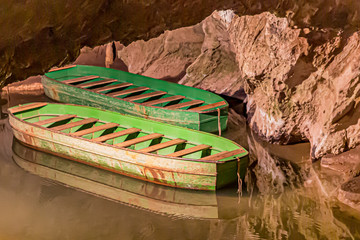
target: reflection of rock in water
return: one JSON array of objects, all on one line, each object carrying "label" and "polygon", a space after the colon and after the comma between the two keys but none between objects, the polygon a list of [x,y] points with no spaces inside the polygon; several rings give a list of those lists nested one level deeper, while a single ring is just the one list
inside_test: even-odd
[{"label": "reflection of rock in water", "polygon": [[250,169],[248,177],[248,187],[251,192],[255,189],[250,189],[256,186],[257,190],[262,194],[279,194],[283,192],[285,187],[296,188],[302,185],[304,181],[308,176],[309,167],[305,165],[299,165],[292,161],[286,160],[272,154],[259,142],[257,142],[251,132],[248,137],[250,157]]}]

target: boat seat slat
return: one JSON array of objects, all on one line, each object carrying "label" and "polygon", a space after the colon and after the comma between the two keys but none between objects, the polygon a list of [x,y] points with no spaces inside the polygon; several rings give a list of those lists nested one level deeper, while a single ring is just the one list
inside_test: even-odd
[{"label": "boat seat slat", "polygon": [[157,91],[153,92],[144,94],[142,94],[135,96],[124,98],[122,100],[132,101],[139,100],[146,98],[155,97],[155,96],[159,96],[167,94],[167,92],[161,91]]},{"label": "boat seat slat", "polygon": [[64,114],[66,115],[62,115],[48,119],[36,122],[34,122],[34,124],[39,125],[43,125],[53,123],[64,120],[70,119],[75,117],[78,115],[70,114]]},{"label": "boat seat slat", "polygon": [[96,122],[99,120],[95,118],[88,118],[86,119],[85,119],[78,121],[65,124],[61,125],[51,128],[51,130],[55,130],[60,131],[71,128],[91,123]]},{"label": "boat seat slat", "polygon": [[102,125],[101,125],[89,128],[89,129],[82,130],[74,133],[71,133],[71,135],[77,136],[81,136],[92,133],[99,131],[108,129],[113,128],[119,126],[119,124],[115,123],[107,123]]},{"label": "boat seat slat", "polygon": [[126,83],[122,83],[114,85],[106,86],[93,89],[92,90],[96,92],[98,92],[112,90],[120,88],[129,87],[127,86],[131,86],[134,84],[130,83],[124,82]]},{"label": "boat seat slat", "polygon": [[135,128],[129,128],[124,130],[112,133],[96,138],[92,139],[92,141],[102,142],[122,136],[134,133],[141,131],[141,129]]},{"label": "boat seat slat", "polygon": [[188,154],[196,152],[207,149],[211,148],[211,146],[203,144],[199,145],[186,149],[175,152],[167,155],[167,156],[174,157],[181,157]]},{"label": "boat seat slat", "polygon": [[169,141],[161,143],[145,148],[139,150],[140,152],[149,153],[155,151],[172,146],[177,145],[183,143],[184,143],[188,140],[178,139],[174,139]]},{"label": "boat seat slat", "polygon": [[148,135],[147,135],[133,139],[125,141],[121,143],[115,144],[115,146],[124,147],[128,147],[135,144],[143,142],[150,140],[156,139],[161,137],[165,135],[157,133],[153,133]]},{"label": "boat seat slat", "polygon": [[201,158],[201,160],[207,160],[216,161],[233,156],[237,155],[246,151],[243,149],[235,149],[237,150],[229,151],[225,151],[215,154]]},{"label": "boat seat slat", "polygon": [[85,83],[83,83],[76,86],[78,87],[84,88],[87,87],[91,87],[104,84],[115,82],[118,80],[115,79],[103,79],[105,80],[100,80],[95,82]]},{"label": "boat seat slat", "polygon": [[69,69],[77,66],[75,65],[70,65],[62,67],[49,70],[49,72],[59,71],[62,70]]},{"label": "boat seat slat", "polygon": [[64,80],[60,82],[70,84],[84,81],[91,80],[99,78],[99,76],[91,75],[90,76],[86,76],[70,79]]},{"label": "boat seat slat", "polygon": [[135,88],[129,89],[116,92],[108,94],[106,95],[113,97],[119,96],[121,95],[130,94],[138,92],[145,91],[151,88],[145,87],[137,87]]},{"label": "boat seat slat", "polygon": [[171,109],[177,109],[181,108],[195,105],[204,103],[204,101],[200,100],[194,100],[190,101],[182,103],[171,105],[164,108]]},{"label": "boat seat slat", "polygon": [[31,103],[33,104],[24,105],[26,106],[21,106],[10,109],[9,110],[10,112],[14,114],[15,113],[28,110],[40,107],[46,106],[48,104],[46,103]]},{"label": "boat seat slat", "polygon": [[202,106],[197,107],[190,109],[187,110],[194,111],[202,111],[213,108],[218,107],[224,105],[226,105],[226,102],[225,101],[221,101],[221,102],[214,103]]},{"label": "boat seat slat", "polygon": [[141,104],[147,106],[151,106],[162,103],[169,102],[177,100],[184,99],[185,97],[186,96],[177,95],[173,96],[164,98],[151,101],[149,101]]}]

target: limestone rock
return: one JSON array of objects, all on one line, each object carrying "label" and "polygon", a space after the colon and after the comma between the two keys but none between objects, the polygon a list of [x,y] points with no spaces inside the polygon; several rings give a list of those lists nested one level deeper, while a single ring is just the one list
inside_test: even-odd
[{"label": "limestone rock", "polygon": [[186,68],[195,60],[200,53],[202,44],[204,40],[204,34],[201,28],[201,23],[194,26],[182,28],[171,31],[167,31],[156,38],[146,41],[140,40],[132,43],[118,52],[118,57],[127,65],[129,72],[143,75],[160,79],[173,80],[175,81],[181,79],[185,72]]}]

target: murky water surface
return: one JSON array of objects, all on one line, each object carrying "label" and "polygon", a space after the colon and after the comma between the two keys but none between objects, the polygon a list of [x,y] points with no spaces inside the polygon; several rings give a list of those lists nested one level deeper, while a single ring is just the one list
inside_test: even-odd
[{"label": "murky water surface", "polygon": [[[0,239],[230,239],[360,239],[360,214],[340,204],[329,196],[335,189],[336,177],[319,170],[316,164],[311,164],[308,159],[309,144],[299,144],[291,146],[267,145],[257,141],[250,133],[246,135],[245,126],[241,121],[230,120],[230,127],[239,131],[227,133],[227,137],[236,140],[250,149],[251,164],[241,197],[237,192],[237,185],[231,186],[216,193],[195,191],[187,191],[159,186],[108,172],[37,151],[24,146],[14,139],[7,119],[0,122],[0,214]],[[25,102],[49,100],[45,96],[11,95],[10,100],[3,108]]]}]

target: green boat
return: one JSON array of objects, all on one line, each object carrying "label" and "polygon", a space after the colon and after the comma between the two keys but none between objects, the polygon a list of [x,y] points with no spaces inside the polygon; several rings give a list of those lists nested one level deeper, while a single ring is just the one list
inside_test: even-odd
[{"label": "green boat", "polygon": [[155,183],[174,187],[201,190],[216,190],[237,180],[238,174],[243,179],[248,164],[247,151],[237,144],[227,139],[211,134],[136,117],[89,107],[66,104],[42,103],[31,103],[9,108],[10,115],[9,120],[16,138],[20,141],[32,147],[83,163],[101,168],[121,174]]},{"label": "green boat", "polygon": [[[189,218],[204,219],[232,219],[238,216],[238,212],[232,210],[231,207],[238,204],[221,201],[217,199],[215,192],[178,189],[154,184],[107,171],[63,158],[27,147],[14,139],[12,148],[13,150],[13,158],[17,165],[30,173],[56,182],[57,183],[79,190],[133,207],[139,208],[145,210],[158,214]],[[239,201],[235,197],[233,201]]]},{"label": "green boat", "polygon": [[222,131],[226,129],[228,117],[228,103],[221,97],[213,93],[199,89],[134,74],[113,69],[99,67],[79,65],[73,65],[56,69],[45,74],[42,78],[45,94],[49,97],[60,102],[90,106],[158,121],[202,131],[211,132]]}]

